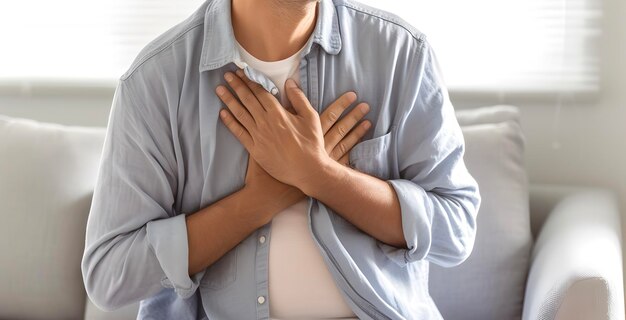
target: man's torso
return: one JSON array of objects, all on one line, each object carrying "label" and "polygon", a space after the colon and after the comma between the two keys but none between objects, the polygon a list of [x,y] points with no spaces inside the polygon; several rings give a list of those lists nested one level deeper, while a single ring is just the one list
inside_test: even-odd
[{"label": "man's torso", "polygon": [[[144,89],[154,93],[146,103],[170,119],[172,151],[176,154],[178,172],[175,211],[179,214],[190,214],[242,188],[249,154],[221,122],[217,114],[222,105],[214,93],[215,86],[223,83],[223,73],[238,69],[235,63],[227,62],[229,48],[212,48],[223,60],[206,53],[203,44],[207,30],[223,28],[222,21],[206,19],[204,15],[208,5],[214,19],[226,13],[220,8],[226,0],[212,0],[204,4],[195,15],[158,38],[142,52],[123,78],[151,87]],[[300,62],[299,70],[300,84],[312,105],[320,113],[345,91],[356,91],[359,101],[367,101],[372,110],[364,117],[374,125],[350,154],[353,166],[363,172],[384,179],[400,179],[395,151],[391,150],[392,128],[406,107],[407,101],[402,101],[403,80],[414,52],[419,52],[421,34],[415,30],[369,11],[367,7],[336,1],[335,6],[326,8],[337,12],[321,16],[331,20],[325,21],[319,39],[311,45],[311,51]],[[305,206],[314,241],[320,242],[320,251],[348,304],[360,318],[391,318],[395,315],[423,312],[424,318],[435,319],[440,317],[427,292],[428,262],[421,261],[400,267],[383,256],[380,243],[313,199],[307,198]],[[266,319],[269,314],[269,241],[260,241],[269,238],[271,227],[269,223],[255,232],[209,267],[193,299],[197,299],[210,319]],[[162,309],[147,299],[142,302],[143,314],[150,315],[150,309]],[[340,39],[335,38],[339,27],[342,35]]]}]

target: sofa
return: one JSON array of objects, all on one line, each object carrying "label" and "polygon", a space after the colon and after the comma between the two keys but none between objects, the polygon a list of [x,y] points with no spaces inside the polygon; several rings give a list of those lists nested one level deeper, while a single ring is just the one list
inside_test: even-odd
[{"label": "sofa", "polygon": [[[513,319],[536,320],[559,319],[624,319],[624,303],[621,223],[616,196],[611,190],[595,187],[529,183],[524,162],[525,139],[523,135],[519,108],[507,104],[455,111],[466,142],[465,164],[478,182],[483,200],[478,214],[476,239],[471,256],[458,267],[444,268],[431,264],[429,290],[445,319]],[[136,319],[138,301],[114,311],[104,311],[91,302],[85,291],[80,266],[84,246],[85,228],[105,134],[105,128],[68,126],[0,115],[0,279],[0,319]]]}]

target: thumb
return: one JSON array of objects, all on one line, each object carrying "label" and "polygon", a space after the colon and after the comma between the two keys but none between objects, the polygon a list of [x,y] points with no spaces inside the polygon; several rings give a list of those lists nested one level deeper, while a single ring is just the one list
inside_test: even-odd
[{"label": "thumb", "polygon": [[293,107],[298,115],[306,116],[307,117],[311,116],[313,112],[317,113],[310,104],[307,98],[303,92],[297,85],[294,79],[288,78],[285,83],[285,91],[290,102]]}]

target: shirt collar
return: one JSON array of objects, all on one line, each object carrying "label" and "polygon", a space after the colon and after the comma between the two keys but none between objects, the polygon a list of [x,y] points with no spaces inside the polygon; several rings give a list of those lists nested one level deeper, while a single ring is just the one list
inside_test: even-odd
[{"label": "shirt collar", "polygon": [[[204,19],[204,36],[201,55],[200,67],[200,71],[216,69],[230,62],[241,62],[241,57],[236,44],[232,27],[231,16],[231,0],[213,0],[208,4]],[[342,44],[336,9],[332,0],[321,0],[318,6],[318,15],[314,31],[301,52],[301,56],[307,55],[310,51],[313,43],[318,43],[328,54],[337,54],[341,49]]]}]

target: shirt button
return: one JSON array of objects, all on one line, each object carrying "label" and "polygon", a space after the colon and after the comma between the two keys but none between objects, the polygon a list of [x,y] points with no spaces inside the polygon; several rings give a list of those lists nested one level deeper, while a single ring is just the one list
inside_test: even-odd
[{"label": "shirt button", "polygon": [[271,89],[271,93],[274,95],[278,94],[278,89],[275,87]]},{"label": "shirt button", "polygon": [[260,236],[259,239],[259,241],[261,244],[265,243],[266,239],[266,237],[264,236]]},{"label": "shirt button", "polygon": [[265,301],[265,297],[263,296],[259,296],[257,300],[259,304],[263,304]]}]

